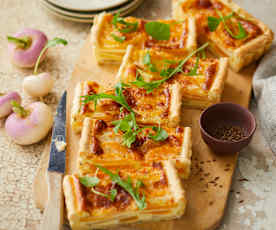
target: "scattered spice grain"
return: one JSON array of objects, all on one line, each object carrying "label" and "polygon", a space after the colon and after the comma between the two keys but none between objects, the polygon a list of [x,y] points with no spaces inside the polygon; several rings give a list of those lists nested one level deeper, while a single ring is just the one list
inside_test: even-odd
[{"label": "scattered spice grain", "polygon": [[214,129],[209,130],[211,136],[221,140],[226,141],[236,142],[241,140],[246,137],[246,133],[244,129],[243,128],[239,126],[235,126],[223,124],[217,125],[219,126],[212,128]]}]

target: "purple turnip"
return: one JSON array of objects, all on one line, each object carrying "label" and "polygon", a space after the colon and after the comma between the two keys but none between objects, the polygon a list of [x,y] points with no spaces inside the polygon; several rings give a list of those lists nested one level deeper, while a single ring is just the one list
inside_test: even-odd
[{"label": "purple turnip", "polygon": [[31,104],[24,108],[20,104],[15,101],[12,101],[12,108],[14,112],[7,119],[5,125],[6,132],[11,138],[15,143],[22,145],[28,145],[36,143],[43,139],[47,135],[51,128],[53,123],[53,114],[50,107],[45,104],[41,102],[35,102]]},{"label": "purple turnip", "polygon": [[[7,36],[7,37],[9,44],[8,43],[9,54],[11,58],[11,60],[16,66],[24,68],[29,68],[34,67],[41,53],[41,52],[46,45],[48,40],[46,35],[42,32],[41,31],[29,28],[26,28],[12,36]],[[39,61],[42,62],[45,57],[45,53],[41,57]]]},{"label": "purple turnip", "polygon": [[20,104],[21,102],[21,98],[19,94],[17,92],[13,91],[5,94],[1,94],[0,92],[0,118],[1,118],[5,117],[11,113],[12,113],[12,108],[11,101],[15,101]]}]

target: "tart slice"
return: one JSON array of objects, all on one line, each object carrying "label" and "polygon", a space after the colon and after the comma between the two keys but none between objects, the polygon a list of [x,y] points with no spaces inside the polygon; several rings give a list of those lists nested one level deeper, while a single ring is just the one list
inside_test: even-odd
[{"label": "tart slice", "polygon": [[[178,125],[180,118],[181,96],[181,90],[178,84],[169,85],[167,84],[150,94],[146,93],[146,90],[133,86],[126,86],[123,90],[123,94],[127,102],[136,115],[137,122],[143,124],[159,124],[171,126],[175,126]],[[129,111],[122,108],[122,106],[111,99],[103,99],[99,100],[96,107],[93,100],[85,102],[85,96],[94,95],[101,93],[112,95],[116,95],[116,89],[108,90],[102,90],[97,83],[88,81],[78,83],[75,90],[75,94],[73,102],[71,117],[72,126],[75,132],[79,133],[82,128],[84,118],[87,117],[103,120],[107,122],[117,120]]]},{"label": "tart slice", "polygon": [[[133,46],[129,46],[126,53],[117,75],[117,79],[128,84],[136,86],[145,89],[149,92],[153,93],[165,84],[176,84],[180,85],[183,105],[187,107],[196,108],[205,108],[220,101],[227,75],[227,58],[204,58],[194,57],[197,55],[191,55],[192,53],[201,55],[201,53],[194,51],[188,56],[177,56],[167,52],[159,51],[152,49],[146,49],[138,51],[133,48]],[[202,50],[207,44],[197,50]],[[182,66],[181,63],[185,63]],[[190,58],[189,56],[194,56]]]},{"label": "tart slice", "polygon": [[164,162],[153,162],[148,164],[144,164],[139,167],[125,166],[108,167],[96,166],[90,166],[89,173],[80,176],[72,175],[64,177],[63,186],[68,217],[72,230],[81,229],[99,229],[139,222],[167,220],[178,218],[182,216],[185,210],[186,204],[186,200],[184,191],[181,185],[181,182],[173,165],[169,160]]},{"label": "tart slice", "polygon": [[[120,63],[125,53],[127,46],[131,44],[140,50],[144,47],[149,47],[160,50],[170,50],[171,52],[178,53],[189,52],[196,48],[196,33],[195,22],[193,18],[186,19],[181,21],[172,20],[145,21],[147,20],[130,17],[123,18],[118,15],[114,15],[106,13],[100,13],[95,20],[91,32],[91,39],[93,46],[94,54],[98,63]],[[159,33],[156,33],[157,29]]]},{"label": "tart slice", "polygon": [[173,0],[173,17],[178,20],[186,18],[194,17],[196,20],[198,37],[199,41],[203,43],[207,41],[210,43],[209,49],[216,55],[225,57],[229,57],[229,62],[232,69],[238,71],[245,66],[260,58],[269,48],[273,40],[273,33],[265,24],[248,13],[230,0]]},{"label": "tart slice", "polygon": [[[159,133],[151,127],[145,127],[134,137],[135,139],[131,145],[127,146],[128,137],[120,130],[116,130],[112,124],[103,121],[86,118],[85,120],[80,142],[78,161],[78,171],[82,174],[87,174],[90,170],[91,164],[99,164],[105,166],[114,166],[133,165],[133,167],[141,165],[144,162],[150,162],[166,160],[170,159],[176,162],[176,167],[181,177],[188,179],[190,172],[192,149],[191,128],[187,127],[167,128],[162,128]],[[160,134],[158,138],[152,138],[158,134]]]}]

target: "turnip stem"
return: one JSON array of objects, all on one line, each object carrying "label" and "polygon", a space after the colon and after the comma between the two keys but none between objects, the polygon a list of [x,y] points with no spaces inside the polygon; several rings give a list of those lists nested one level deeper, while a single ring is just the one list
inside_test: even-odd
[{"label": "turnip stem", "polygon": [[8,41],[13,43],[16,44],[17,48],[20,48],[25,49],[29,47],[31,43],[31,38],[29,37],[25,37],[19,38],[11,36],[7,36],[7,39]]},{"label": "turnip stem", "polygon": [[67,45],[67,41],[61,38],[55,38],[52,40],[48,41],[44,48],[42,50],[40,54],[37,59],[34,70],[34,75],[38,74],[37,73],[37,71],[40,61],[41,58],[48,48],[55,46],[59,44],[63,44],[64,46]]},{"label": "turnip stem", "polygon": [[11,102],[13,112],[17,114],[19,116],[23,118],[27,116],[28,115],[28,111],[23,108],[17,101],[13,100]]}]

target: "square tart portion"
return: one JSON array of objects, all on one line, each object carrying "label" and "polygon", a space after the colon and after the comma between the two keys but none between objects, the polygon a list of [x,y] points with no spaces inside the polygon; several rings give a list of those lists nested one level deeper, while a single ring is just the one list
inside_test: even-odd
[{"label": "square tart portion", "polygon": [[[262,22],[254,17],[230,0],[173,0],[173,17],[178,20],[179,20],[189,17],[193,17],[196,19],[198,38],[200,42],[204,42],[208,41],[210,44],[209,49],[216,55],[230,58],[229,62],[232,69],[238,71],[245,66],[260,58],[269,48],[273,40],[273,32]],[[236,35],[239,33],[239,28],[238,23],[240,23],[246,32],[246,37],[241,39],[237,39],[231,36],[221,21],[219,25],[215,31],[211,32],[208,26],[208,16],[216,17],[219,18],[218,11],[224,16],[227,16],[234,12],[234,16],[227,20],[226,23],[232,32]]]},{"label": "square tart portion", "polygon": [[[125,88],[123,92],[126,99],[129,105],[136,114],[137,122],[143,124],[158,124],[167,125],[171,127],[178,125],[180,118],[181,96],[181,90],[179,84],[176,83],[171,85],[165,84],[157,90],[149,94],[144,89],[133,86]],[[88,117],[96,119],[100,119],[108,122],[120,119],[127,111],[126,110],[120,111],[121,105],[110,99],[102,99],[98,101],[96,109],[93,100],[84,105],[82,96],[101,93],[114,94],[115,90],[102,90],[97,83],[89,81],[80,82],[77,86],[76,86],[71,115],[71,123],[74,131],[77,133],[81,132],[84,118]]]},{"label": "square tart portion", "polygon": [[[164,50],[170,50],[175,53],[189,52],[195,49],[197,44],[196,41],[196,30],[194,18],[185,19],[181,21],[177,21],[173,19],[167,20],[158,20],[158,22],[164,23],[170,25],[170,38],[167,40],[157,40],[152,38],[145,30],[145,25],[148,21],[139,18],[129,17],[124,18],[125,22],[130,23],[137,23],[137,29],[134,31],[126,33],[120,32],[117,28],[122,29],[123,24],[118,24],[118,28],[112,23],[114,15],[107,13],[100,13],[94,20],[94,24],[91,30],[91,41],[93,46],[94,54],[98,63],[120,63],[125,53],[127,46],[131,44],[140,49],[144,47],[147,47]],[[123,40],[118,41],[118,37],[123,37]],[[117,35],[117,39],[113,38]]]},{"label": "square tart portion", "polygon": [[138,207],[136,202],[128,192],[110,179],[110,176],[92,166],[91,167],[89,173],[85,175],[99,178],[99,182],[94,188],[97,192],[108,194],[112,188],[118,191],[114,201],[100,195],[95,194],[90,188],[83,185],[80,181],[80,177],[76,175],[68,175],[64,177],[63,186],[67,210],[67,214],[72,230],[83,229],[99,229],[139,222],[168,220],[181,217],[185,211],[186,203],[185,193],[172,162],[166,161],[164,162],[155,162],[148,164],[144,164],[140,167],[124,166],[108,167],[107,169],[114,174],[118,174],[120,178],[127,181],[130,179],[133,187],[140,181],[144,184],[138,190],[140,199],[144,193],[146,207],[142,209]]},{"label": "square tart portion", "polygon": [[190,173],[192,149],[192,142],[191,127],[186,127],[168,128],[162,127],[168,134],[168,138],[163,141],[155,141],[147,137],[148,133],[152,133],[152,129],[148,128],[145,128],[142,133],[138,134],[135,141],[130,148],[122,144],[123,140],[123,133],[119,131],[118,133],[115,132],[112,125],[101,120],[86,118],[84,122],[84,125],[80,141],[80,144],[78,160],[78,172],[81,174],[87,174],[90,170],[91,164],[97,164],[105,166],[116,166],[129,165],[138,166],[146,162],[150,162],[167,160],[169,159],[176,163],[176,167],[179,173],[182,178],[188,178]]},{"label": "square tart portion", "polygon": [[[196,74],[189,75],[190,71],[196,66],[197,61],[197,57],[192,57],[182,66],[182,73],[178,73],[173,76],[166,82],[161,85],[166,84],[178,84],[181,89],[182,103],[185,107],[192,108],[201,108],[203,109],[211,105],[220,101],[227,75],[228,58],[200,58],[198,61],[198,66]],[[167,52],[158,51],[153,49],[147,49],[136,51],[133,46],[129,46],[123,61],[117,75],[117,79],[129,84],[135,81],[138,75],[143,77],[144,81],[149,82],[163,79],[164,77],[160,74],[163,69],[173,69],[177,67],[179,62],[187,56],[177,56]],[[158,71],[152,72],[148,65],[144,65],[144,59],[146,55],[150,55],[151,64],[155,66]],[[153,92],[158,89],[157,87]]]}]

